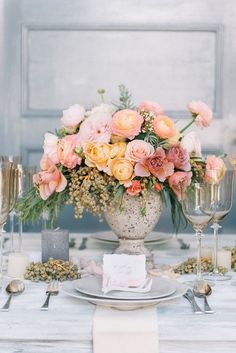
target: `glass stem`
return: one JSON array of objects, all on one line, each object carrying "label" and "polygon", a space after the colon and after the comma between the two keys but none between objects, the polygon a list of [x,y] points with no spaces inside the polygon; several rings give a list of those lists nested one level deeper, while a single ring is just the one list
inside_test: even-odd
[{"label": "glass stem", "polygon": [[217,274],[219,273],[218,266],[218,233],[219,235],[218,231],[221,227],[222,228],[218,223],[212,223],[214,224],[210,227],[214,230],[214,264],[213,273]]},{"label": "glass stem", "polygon": [[15,217],[13,210],[10,214],[10,252],[13,252],[14,250],[14,215]]},{"label": "glass stem", "polygon": [[202,235],[202,231],[198,230],[197,232],[196,230],[197,244],[197,280],[201,280],[202,279],[201,266],[201,243]]},{"label": "glass stem", "polygon": [[22,241],[23,225],[22,221],[19,217],[18,222],[18,228],[19,226],[18,231],[19,235],[18,244],[18,251],[21,252],[22,248]]}]

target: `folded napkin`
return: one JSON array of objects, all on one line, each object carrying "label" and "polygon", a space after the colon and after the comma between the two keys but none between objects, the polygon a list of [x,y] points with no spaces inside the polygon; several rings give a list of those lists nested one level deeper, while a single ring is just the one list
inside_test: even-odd
[{"label": "folded napkin", "polygon": [[159,347],[158,324],[157,317],[157,311],[156,307],[147,308],[131,311],[119,311],[114,309],[97,306],[94,317],[93,324],[93,352],[96,353],[149,353],[159,353]]}]

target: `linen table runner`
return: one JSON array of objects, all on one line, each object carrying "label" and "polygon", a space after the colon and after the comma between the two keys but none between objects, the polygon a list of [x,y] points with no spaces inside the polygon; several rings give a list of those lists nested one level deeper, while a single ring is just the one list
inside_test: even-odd
[{"label": "linen table runner", "polygon": [[159,338],[157,316],[157,311],[156,307],[146,308],[130,311],[123,311],[97,306],[94,316],[93,325],[93,353],[100,353],[158,353],[159,351]]}]

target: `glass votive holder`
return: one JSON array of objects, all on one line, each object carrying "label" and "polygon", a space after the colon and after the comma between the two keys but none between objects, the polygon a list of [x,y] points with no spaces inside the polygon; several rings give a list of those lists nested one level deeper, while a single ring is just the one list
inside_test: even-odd
[{"label": "glass votive holder", "polygon": [[42,259],[42,263],[47,262],[49,258],[57,259],[59,260],[68,261],[69,259],[69,234],[68,230],[57,229],[55,230],[43,230],[41,233],[41,237]]},{"label": "glass votive holder", "polygon": [[20,252],[13,252],[9,254],[8,261],[8,276],[12,278],[23,279],[24,279],[24,275],[27,267],[29,263],[29,259],[28,255]]}]

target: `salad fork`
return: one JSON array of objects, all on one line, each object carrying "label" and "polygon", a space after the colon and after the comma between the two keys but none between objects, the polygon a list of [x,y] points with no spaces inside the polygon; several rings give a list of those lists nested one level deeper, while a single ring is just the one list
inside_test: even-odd
[{"label": "salad fork", "polygon": [[44,311],[48,311],[49,307],[49,302],[51,295],[58,295],[59,291],[59,285],[57,280],[53,281],[49,283],[46,293],[47,295],[47,297],[44,303],[41,307],[40,310]]}]

